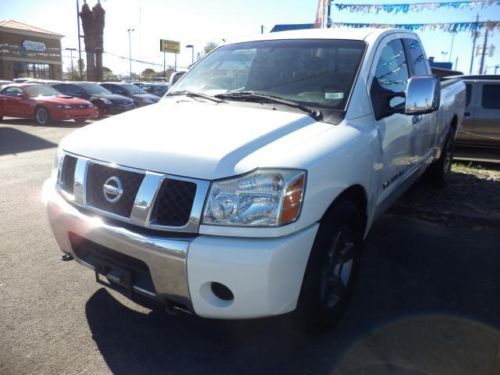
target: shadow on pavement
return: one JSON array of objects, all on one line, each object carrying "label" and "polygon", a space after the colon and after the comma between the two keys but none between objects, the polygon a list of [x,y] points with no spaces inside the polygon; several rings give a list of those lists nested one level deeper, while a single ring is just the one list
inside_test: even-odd
[{"label": "shadow on pavement", "polygon": [[38,150],[56,147],[58,145],[44,139],[16,129],[8,127],[0,127],[0,155],[21,153],[22,152]]},{"label": "shadow on pavement", "polygon": [[497,267],[500,262],[498,247],[499,232],[454,231],[448,228],[414,220],[385,216],[373,229],[366,243],[359,283],[348,312],[335,329],[321,336],[310,336],[302,333],[288,316],[267,319],[244,321],[228,321],[208,320],[187,316],[169,316],[156,309],[144,314],[123,305],[104,289],[98,290],[86,303],[86,313],[89,326],[99,350],[113,373],[186,373],[195,374],[230,373],[357,374],[429,374],[441,373],[489,375],[500,369],[497,354],[500,343],[500,308],[498,301],[500,286]]},{"label": "shadow on pavement", "polygon": [[31,119],[4,118],[0,124],[20,126],[27,126],[41,128],[49,128],[53,127],[58,128],[79,128],[89,124],[93,121],[90,120],[82,124],[78,124],[72,120],[64,121],[56,121],[58,122],[53,121],[46,125],[38,125],[35,120]]}]

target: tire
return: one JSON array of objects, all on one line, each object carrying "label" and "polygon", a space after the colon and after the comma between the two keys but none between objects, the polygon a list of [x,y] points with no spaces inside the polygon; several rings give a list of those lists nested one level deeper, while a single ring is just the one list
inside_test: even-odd
[{"label": "tire", "polygon": [[356,205],[348,200],[337,203],[321,222],[309,259],[304,278],[296,312],[296,316],[299,323],[306,332],[317,333],[331,328],[343,315],[349,302],[358,272],[362,245],[363,227],[360,213]]},{"label": "tire", "polygon": [[50,121],[50,117],[49,113],[46,108],[42,107],[36,107],[34,115],[35,120],[38,125],[47,125]]},{"label": "tire", "polygon": [[429,166],[427,172],[427,180],[432,184],[437,187],[445,187],[451,168],[454,150],[454,145],[455,131],[454,127],[450,127],[444,143],[442,148],[440,157]]}]

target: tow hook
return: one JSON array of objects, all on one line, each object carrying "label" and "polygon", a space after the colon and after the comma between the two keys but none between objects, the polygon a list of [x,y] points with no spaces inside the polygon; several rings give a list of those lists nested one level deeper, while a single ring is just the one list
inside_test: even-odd
[{"label": "tow hook", "polygon": [[175,305],[172,303],[168,301],[165,301],[164,308],[165,306],[165,310],[168,314],[173,316],[178,315],[178,310],[175,309]]},{"label": "tow hook", "polygon": [[61,260],[67,262],[65,261],[70,261],[74,259],[72,255],[66,253],[62,255]]}]

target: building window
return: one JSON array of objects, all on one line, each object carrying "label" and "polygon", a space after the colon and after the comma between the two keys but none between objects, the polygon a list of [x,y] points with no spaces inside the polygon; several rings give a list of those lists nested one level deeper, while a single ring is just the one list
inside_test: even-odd
[{"label": "building window", "polygon": [[50,71],[50,64],[28,63],[20,62],[16,62],[14,68],[14,74],[15,78],[26,78],[26,77],[42,79],[50,79],[51,76]]}]

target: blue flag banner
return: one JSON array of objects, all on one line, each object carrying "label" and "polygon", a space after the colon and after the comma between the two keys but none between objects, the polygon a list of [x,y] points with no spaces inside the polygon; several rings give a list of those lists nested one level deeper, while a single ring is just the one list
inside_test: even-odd
[{"label": "blue flag banner", "polygon": [[466,22],[444,23],[435,23],[413,24],[390,24],[368,23],[347,23],[339,22],[333,23],[332,27],[369,28],[396,28],[414,31],[431,31],[436,30],[448,32],[477,31],[487,28],[491,31],[495,30],[500,30],[500,21],[487,21],[485,22]]},{"label": "blue flag banner", "polygon": [[466,9],[483,8],[494,5],[500,5],[500,0],[484,0],[482,1],[457,1],[435,2],[424,2],[408,4],[409,3],[391,4],[356,4],[334,3],[334,4],[338,11],[346,10],[350,12],[375,13],[384,12],[393,14],[423,11],[431,11],[439,9]]}]

